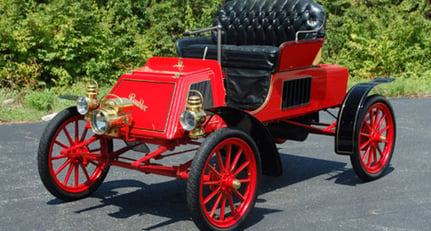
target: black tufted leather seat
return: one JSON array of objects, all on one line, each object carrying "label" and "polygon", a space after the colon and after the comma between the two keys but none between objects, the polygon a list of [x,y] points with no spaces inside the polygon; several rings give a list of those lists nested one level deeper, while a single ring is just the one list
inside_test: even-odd
[{"label": "black tufted leather seat", "polygon": [[[245,100],[244,96],[250,98],[250,94],[245,94],[245,90],[238,92],[240,87],[230,85],[229,80],[232,84],[247,84],[244,80],[240,83],[235,78],[253,76],[254,81],[257,77],[251,72],[264,71],[265,84],[260,84],[268,90],[270,74],[276,71],[279,59],[280,49],[283,43],[296,40],[297,31],[310,31],[305,33],[298,33],[298,40],[307,40],[325,38],[325,13],[321,6],[311,0],[233,0],[227,2],[219,8],[215,16],[214,25],[222,24],[222,59],[221,64],[226,74],[227,80],[227,85],[228,100],[244,109],[253,110],[262,104],[266,97],[263,93],[259,95],[254,94],[250,100]],[[176,46],[179,57],[217,59],[217,35],[214,31],[211,36],[179,39]]]}]

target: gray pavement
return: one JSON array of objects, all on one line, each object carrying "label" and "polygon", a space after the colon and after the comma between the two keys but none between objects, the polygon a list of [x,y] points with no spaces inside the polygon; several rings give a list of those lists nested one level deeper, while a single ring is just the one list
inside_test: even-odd
[{"label": "gray pavement", "polygon": [[[362,183],[354,174],[348,157],[335,155],[332,137],[311,135],[305,142],[288,142],[279,146],[284,172],[281,177],[263,177],[261,191],[256,206],[246,224],[246,230],[429,230],[431,223],[431,98],[421,99],[390,99],[395,111],[398,129],[396,149],[388,172],[384,177],[374,182]],[[103,185],[90,197],[79,201],[64,203],[56,199],[45,190],[39,178],[37,170],[36,155],[39,140],[46,123],[32,123],[16,125],[0,125],[0,230],[197,230],[186,207],[185,194],[186,182],[155,175],[148,175],[130,170],[112,167]]]}]

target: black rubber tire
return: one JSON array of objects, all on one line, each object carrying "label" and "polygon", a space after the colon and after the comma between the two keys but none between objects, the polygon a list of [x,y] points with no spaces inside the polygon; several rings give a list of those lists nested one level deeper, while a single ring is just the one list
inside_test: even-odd
[{"label": "black rubber tire", "polygon": [[[261,163],[259,151],[253,139],[247,134],[239,130],[228,128],[222,128],[209,135],[202,144],[196,153],[190,169],[187,185],[187,204],[193,220],[200,230],[215,230],[219,231],[236,230],[241,227],[255,204],[260,185],[261,171]],[[251,149],[252,150],[256,165],[256,185],[251,201],[248,208],[240,219],[233,225],[229,227],[225,227],[221,228],[214,225],[208,220],[204,213],[200,202],[201,178],[207,162],[208,158],[211,158],[213,151],[220,143],[229,138],[238,138],[246,142]],[[224,159],[227,154],[220,152]],[[243,155],[238,160],[243,160]]]},{"label": "black rubber tire", "polygon": [[[355,131],[355,151],[350,157],[351,163],[355,172],[360,179],[364,181],[370,181],[375,180],[383,176],[389,165],[392,157],[395,146],[396,134],[396,123],[392,107],[386,98],[380,95],[376,94],[376,95],[369,96],[366,100],[364,105],[360,112],[356,122],[357,123],[357,127]],[[386,145],[383,152],[387,154],[384,155],[386,160],[378,167],[374,170],[369,167],[365,166],[365,163],[361,159],[362,154],[360,149],[361,141],[360,141],[362,125],[364,119],[367,120],[367,114],[369,110],[377,104],[382,105],[380,111],[385,110],[387,114],[385,114],[387,121],[390,115],[390,121],[392,121],[391,136],[392,137],[389,142],[392,142],[386,152]],[[367,157],[362,157],[365,159]],[[367,155],[371,155],[370,153]]]},{"label": "black rubber tire", "polygon": [[[39,174],[42,182],[47,190],[54,196],[64,201],[71,201],[84,198],[88,196],[98,188],[105,178],[109,170],[110,165],[105,164],[98,178],[86,190],[78,192],[71,192],[61,188],[54,179],[54,177],[51,172],[49,158],[52,143],[59,129],[70,119],[74,117],[84,120],[83,116],[78,113],[75,107],[71,107],[62,111],[51,120],[45,129],[41,137],[37,157]],[[112,140],[102,137],[99,139],[105,139],[108,152],[112,152],[113,146]]]}]

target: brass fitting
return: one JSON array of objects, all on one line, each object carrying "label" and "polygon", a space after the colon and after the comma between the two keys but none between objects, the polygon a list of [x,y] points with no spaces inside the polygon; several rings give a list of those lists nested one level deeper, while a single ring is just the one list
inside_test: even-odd
[{"label": "brass fitting", "polygon": [[194,91],[198,93],[198,95],[193,95],[188,98],[187,106],[186,106],[188,111],[189,110],[194,116],[196,120],[196,127],[192,130],[189,133],[189,137],[193,139],[196,139],[201,137],[204,135],[204,131],[201,125],[205,122],[206,118],[206,114],[203,109],[203,96],[199,93],[201,92]]},{"label": "brass fitting", "polygon": [[113,98],[107,99],[102,101],[100,109],[96,110],[91,113],[90,124],[92,128],[93,132],[99,135],[105,134],[114,137],[120,137],[120,129],[124,127],[129,127],[132,121],[132,117],[131,113],[133,106],[132,102],[129,99],[117,97],[119,98]]}]

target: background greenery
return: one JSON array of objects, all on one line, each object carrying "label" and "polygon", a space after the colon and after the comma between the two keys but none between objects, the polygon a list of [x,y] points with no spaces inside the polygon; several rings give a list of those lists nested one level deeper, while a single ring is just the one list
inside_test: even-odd
[{"label": "background greenery", "polygon": [[[0,6],[0,102],[11,97],[17,100],[13,107],[21,105],[33,108],[38,111],[50,111],[58,107],[55,96],[73,87],[73,91],[83,88],[82,83],[89,79],[95,79],[104,86],[109,86],[115,82],[121,74],[128,70],[144,65],[146,60],[152,56],[175,56],[174,43],[185,30],[211,25],[214,12],[223,1],[191,0],[48,0],[1,0]],[[395,76],[399,82],[386,91],[391,95],[422,94],[431,92],[431,61],[430,57],[431,39],[431,0],[316,0],[326,8],[328,14],[327,37],[324,47],[324,63],[336,63],[350,68],[352,83],[380,76]],[[6,110],[13,110],[3,105],[0,109],[0,122]]]}]

